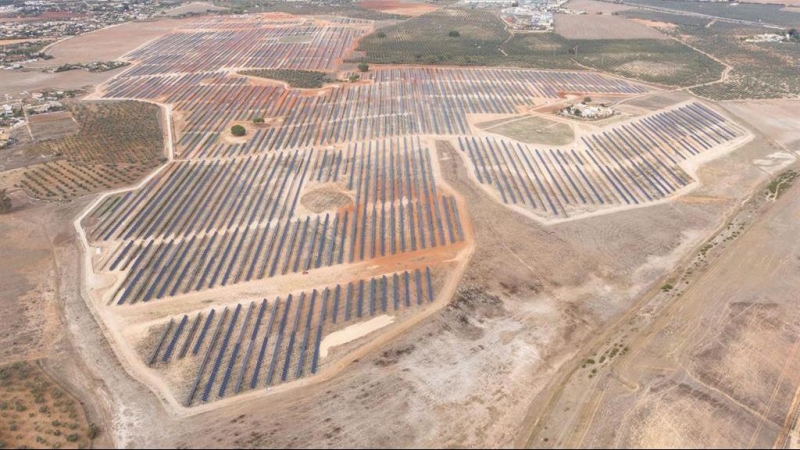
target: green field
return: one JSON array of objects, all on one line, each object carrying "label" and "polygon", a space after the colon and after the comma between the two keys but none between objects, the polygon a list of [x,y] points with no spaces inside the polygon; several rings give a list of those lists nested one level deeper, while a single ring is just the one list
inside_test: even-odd
[{"label": "green field", "polygon": [[250,70],[238,72],[243,75],[275,80],[287,82],[291,87],[300,88],[319,88],[323,85],[326,73],[314,71],[275,69],[260,69],[258,70]]},{"label": "green field", "polygon": [[[588,67],[644,81],[674,86],[687,86],[712,81],[720,77],[723,67],[708,57],[672,40],[658,40],[652,39],[571,41],[553,33],[523,33],[511,35],[497,16],[485,10],[444,9],[420,16],[383,29],[364,38],[358,48],[366,54],[365,60],[370,63],[397,64],[431,64],[473,66],[504,66],[547,69],[583,69]],[[450,35],[454,31],[458,32],[457,38]]]},{"label": "green field", "polygon": [[[400,64],[495,65],[503,63],[499,48],[509,35],[501,21],[492,13],[481,10],[441,9],[385,28],[364,38],[360,43],[358,50],[366,52],[366,60],[371,63]],[[453,37],[448,34],[453,31],[458,31],[459,37]]]},{"label": "green field", "polygon": [[729,19],[762,22],[787,27],[800,27],[800,13],[786,10],[783,5],[771,4],[760,4],[738,3],[733,5],[726,2],[663,0],[630,0],[625,2],[629,6],[640,5],[701,14]]},{"label": "green field", "polygon": [[544,118],[535,116],[524,116],[510,119],[503,119],[487,122],[477,124],[476,126],[485,131],[505,136],[524,143],[534,144],[555,145],[560,146],[569,144],[574,141],[574,133],[569,125],[562,123],[548,120]]},{"label": "green field", "polygon": [[705,97],[717,100],[788,98],[800,96],[800,43],[794,42],[770,43],[745,43],[745,37],[768,32],[765,28],[718,22],[707,28],[708,21],[692,17],[638,10],[621,12],[625,16],[672,23],[679,25],[672,33],[676,37],[714,56],[730,65],[733,69],[726,82],[693,88],[692,92]]}]

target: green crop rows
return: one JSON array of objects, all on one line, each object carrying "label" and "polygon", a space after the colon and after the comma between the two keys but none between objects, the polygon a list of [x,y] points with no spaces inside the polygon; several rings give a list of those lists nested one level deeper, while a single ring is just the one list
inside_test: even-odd
[{"label": "green crop rows", "polygon": [[239,72],[240,74],[250,76],[283,81],[296,88],[318,88],[322,87],[326,74],[322,72],[301,70],[267,69],[261,69],[259,70],[251,70]]},{"label": "green crop rows", "polygon": [[713,56],[730,65],[733,69],[727,81],[693,88],[691,92],[715,100],[761,99],[777,98],[795,98],[800,96],[800,44],[793,42],[765,43],[754,43],[746,42],[747,37],[771,31],[764,28],[718,22],[707,28],[708,20],[693,17],[637,10],[622,12],[625,16],[664,22],[671,22],[679,26],[671,32],[675,37]]},{"label": "green crop rows", "polygon": [[[485,10],[443,9],[385,28],[364,38],[358,48],[366,54],[364,60],[371,63],[398,64],[432,64],[474,66],[504,66],[549,69],[581,69],[588,67],[644,81],[676,86],[687,86],[716,80],[722,71],[722,66],[706,56],[672,40],[609,40],[571,41],[552,33],[532,33],[511,35],[497,16]],[[450,37],[450,31],[458,31],[458,37]]]}]

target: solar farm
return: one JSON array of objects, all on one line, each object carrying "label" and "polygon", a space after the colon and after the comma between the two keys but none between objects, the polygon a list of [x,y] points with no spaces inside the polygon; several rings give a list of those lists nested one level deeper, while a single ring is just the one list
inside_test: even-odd
[{"label": "solar farm", "polygon": [[[561,146],[536,146],[478,129],[476,123],[537,113],[536,109],[585,95],[622,100],[659,90],[654,87],[595,72],[408,66],[374,66],[356,82],[332,81],[317,89],[295,89],[281,82],[245,77],[240,71],[324,71],[330,80],[345,80],[356,70],[345,63],[360,39],[374,30],[371,20],[340,18],[320,19],[271,14],[265,15],[202,17],[125,55],[132,67],[98,88],[96,100],[138,100],[163,105],[170,115],[172,149],[169,161],[134,188],[117,190],[98,199],[82,217],[81,226],[89,251],[90,296],[133,370],[165,389],[164,395],[176,406],[194,407],[240,394],[303,385],[295,381],[333,371],[376,336],[417,320],[448,303],[472,251],[474,237],[464,199],[444,181],[436,143],[449,141],[468,168],[472,181],[498,202],[545,224],[666,201],[695,187],[697,166],[748,141],[750,133],[704,102],[693,100],[607,124],[575,126],[575,142]],[[245,125],[247,134],[236,138],[228,132],[232,125]]]}]

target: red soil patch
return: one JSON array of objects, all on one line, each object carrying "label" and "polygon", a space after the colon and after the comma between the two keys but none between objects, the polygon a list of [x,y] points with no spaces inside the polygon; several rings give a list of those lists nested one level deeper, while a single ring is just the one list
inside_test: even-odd
[{"label": "red soil patch", "polygon": [[437,6],[419,3],[407,3],[397,0],[365,0],[357,4],[358,6],[383,12],[411,16],[418,16],[438,9]]},{"label": "red soil patch", "polygon": [[36,17],[37,19],[44,20],[56,20],[73,18],[78,17],[82,15],[66,11],[47,11]]}]

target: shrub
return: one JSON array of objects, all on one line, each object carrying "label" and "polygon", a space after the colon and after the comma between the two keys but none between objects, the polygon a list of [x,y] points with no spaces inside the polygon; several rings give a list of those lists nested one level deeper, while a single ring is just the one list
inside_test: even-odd
[{"label": "shrub", "polygon": [[0,189],[0,214],[6,213],[10,211],[12,207],[11,199],[7,194],[6,189]]},{"label": "shrub", "polygon": [[254,124],[262,124],[265,122],[264,118],[259,116],[260,117],[256,117],[252,120]]},{"label": "shrub", "polygon": [[77,434],[71,434],[65,437],[68,442],[77,442],[79,438],[79,435]]},{"label": "shrub", "polygon": [[365,72],[369,71],[369,66],[367,63],[363,62],[362,62],[357,65],[359,72]]},{"label": "shrub", "polygon": [[455,30],[453,30],[448,33],[449,38],[450,37],[456,38],[460,37],[460,35],[459,31]]},{"label": "shrub", "polygon": [[96,424],[90,422],[87,433],[88,438],[93,440],[94,439],[98,437],[100,433],[100,429],[99,428]]},{"label": "shrub", "polygon": [[240,137],[245,135],[246,133],[246,129],[241,125],[235,125],[231,128],[231,132],[233,136],[235,136]]},{"label": "shrub", "polygon": [[385,38],[386,36],[386,34],[382,31],[380,31],[376,33],[376,37],[381,38]]}]

